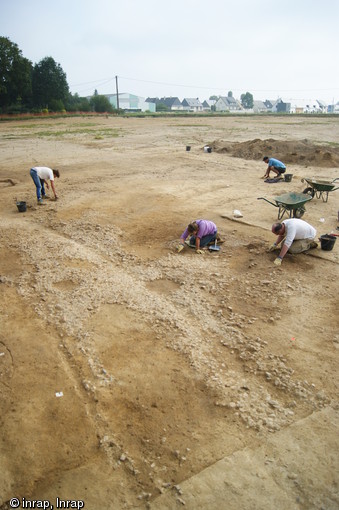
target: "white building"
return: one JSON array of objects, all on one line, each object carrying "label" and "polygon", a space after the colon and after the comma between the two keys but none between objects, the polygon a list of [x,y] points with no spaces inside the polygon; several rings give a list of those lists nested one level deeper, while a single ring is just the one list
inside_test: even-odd
[{"label": "white building", "polygon": [[[119,93],[118,97],[119,99],[119,109],[133,111],[139,112],[138,111],[144,112],[147,111],[154,112],[156,111],[156,107],[155,103],[147,102],[146,103],[145,98],[137,96],[132,94],[126,93]],[[105,94],[105,96],[109,100],[111,104],[114,108],[118,108],[117,101],[117,94]]]},{"label": "white building", "polygon": [[184,98],[184,100],[182,102],[183,109],[187,111],[194,112],[198,112],[203,111],[203,106],[199,99],[197,98]]},{"label": "white building", "polygon": [[299,100],[291,100],[291,113],[295,113],[299,114],[304,113],[312,114],[317,113],[327,113],[327,107],[326,103],[320,100],[310,99],[303,99]]},{"label": "white building", "polygon": [[205,111],[209,111],[213,110],[214,105],[215,107],[216,100],[204,100],[202,104],[203,106],[203,110]]},{"label": "white building", "polygon": [[253,103],[253,113],[267,113],[268,111],[268,109],[264,102],[260,100],[254,100]]},{"label": "white building", "polygon": [[227,112],[242,111],[244,110],[240,102],[232,96],[226,96],[228,97],[220,96],[217,101],[216,100],[215,107],[217,112]]}]

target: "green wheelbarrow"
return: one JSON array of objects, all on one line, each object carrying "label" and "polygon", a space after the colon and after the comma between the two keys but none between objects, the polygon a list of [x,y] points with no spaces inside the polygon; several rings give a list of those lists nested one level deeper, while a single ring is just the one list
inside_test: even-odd
[{"label": "green wheelbarrow", "polygon": [[272,202],[263,197],[257,198],[259,200],[264,200],[274,206],[278,208],[278,220],[282,219],[285,213],[290,217],[301,218],[305,212],[305,203],[313,199],[308,194],[292,192],[290,193],[286,193],[282,195],[274,197],[275,203]]},{"label": "green wheelbarrow", "polygon": [[310,195],[313,199],[314,195],[317,199],[322,198],[323,202],[328,202],[328,196],[329,192],[339,189],[339,186],[335,187],[336,186],[334,183],[339,180],[339,178],[337,178],[332,181],[328,181],[320,179],[314,178],[304,178],[300,181],[305,182],[310,186],[304,189],[303,193]]}]

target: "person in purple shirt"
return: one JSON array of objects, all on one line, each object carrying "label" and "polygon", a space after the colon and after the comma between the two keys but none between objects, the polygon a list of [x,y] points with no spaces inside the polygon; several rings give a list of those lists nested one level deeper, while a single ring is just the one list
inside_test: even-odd
[{"label": "person in purple shirt", "polygon": [[206,246],[210,243],[215,241],[217,237],[217,227],[213,222],[208,220],[198,219],[189,224],[185,230],[182,234],[180,238],[180,243],[177,249],[178,253],[179,253],[183,250],[185,241],[189,235],[191,240],[189,242],[191,246],[195,246],[196,253],[201,254],[203,253],[202,248]]}]

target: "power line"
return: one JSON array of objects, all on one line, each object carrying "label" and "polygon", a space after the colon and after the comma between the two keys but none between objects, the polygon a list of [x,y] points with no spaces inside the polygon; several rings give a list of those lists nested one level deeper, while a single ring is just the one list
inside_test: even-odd
[{"label": "power line", "polygon": [[93,84],[92,87],[87,87],[83,89],[79,90],[79,92],[85,92],[85,91],[93,89],[93,87],[95,88],[106,84],[114,80],[116,78],[110,78],[100,81],[96,80],[91,82],[84,82],[82,85],[81,83],[77,85],[71,85],[69,86],[73,88],[77,86],[89,84]]},{"label": "power line", "polygon": [[98,79],[96,80],[85,82],[83,82],[75,84],[69,85],[72,86],[79,86],[88,84],[97,83],[99,82],[108,80],[108,81],[112,79],[113,78],[103,78],[99,80]]},{"label": "power line", "polygon": [[[172,83],[143,80],[134,78],[130,78],[119,76],[120,79],[123,79],[133,81],[156,84],[161,85],[176,86],[180,87],[195,88],[205,89],[212,90],[210,89],[216,90],[225,89],[225,86],[219,87],[212,87],[193,85],[188,85]],[[278,89],[284,92],[307,92],[336,90],[339,91],[339,88],[327,88],[325,89]],[[272,92],[277,89],[250,89],[254,92]],[[237,91],[243,90],[245,89],[241,89],[233,88],[228,86],[227,88]]]},{"label": "power line", "polygon": [[[225,86],[218,87],[212,86],[206,86],[192,85],[172,83],[166,82],[162,82],[126,77],[119,75],[119,79],[122,79],[132,81],[162,85],[180,87],[190,88],[211,89],[216,90],[225,89]],[[313,89],[278,89],[282,92],[312,92],[327,91],[331,90],[334,91],[339,91],[339,88],[315,88]],[[113,76],[113,77],[96,80],[69,85],[73,87],[89,84],[103,85],[115,80],[117,76]],[[250,89],[254,92],[275,92],[277,89]],[[227,88],[237,91],[244,90],[243,88],[241,89],[235,88],[228,86]]]},{"label": "power line", "polygon": [[[251,93],[262,93],[281,96],[283,94],[302,93],[306,95],[331,91],[332,92],[339,92],[339,88],[325,88],[303,89],[251,89],[250,87]],[[208,86],[192,85],[146,80],[135,78],[119,76],[119,80],[133,81],[142,83],[146,83],[158,85],[164,85],[172,87],[191,88],[214,91],[225,90],[225,86],[220,87]],[[92,85],[92,87],[87,87],[84,89],[78,91],[83,92],[90,90],[94,87],[102,86],[112,81],[117,80],[117,76],[113,76],[108,78],[75,84],[76,85],[71,85],[72,88],[83,85]],[[244,89],[235,88],[228,86],[228,89],[238,93],[243,92]],[[294,98],[289,98],[289,100],[306,100],[308,99]]]}]

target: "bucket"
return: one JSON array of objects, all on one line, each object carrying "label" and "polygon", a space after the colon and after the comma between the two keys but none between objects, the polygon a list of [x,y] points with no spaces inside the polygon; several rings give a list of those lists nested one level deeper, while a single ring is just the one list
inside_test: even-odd
[{"label": "bucket", "polygon": [[208,147],[207,150],[208,153],[211,153],[212,152],[212,148],[210,147]]},{"label": "bucket", "polygon": [[22,201],[18,202],[16,204],[19,212],[25,212],[26,210],[26,202]]},{"label": "bucket", "polygon": [[325,251],[331,251],[333,248],[337,237],[329,234],[325,234],[327,235],[322,235],[319,239],[321,243],[321,249]]},{"label": "bucket", "polygon": [[284,177],[285,182],[291,182],[293,175],[294,174],[285,174]]},{"label": "bucket", "polygon": [[190,151],[191,150],[191,146],[186,146],[186,151]]}]

